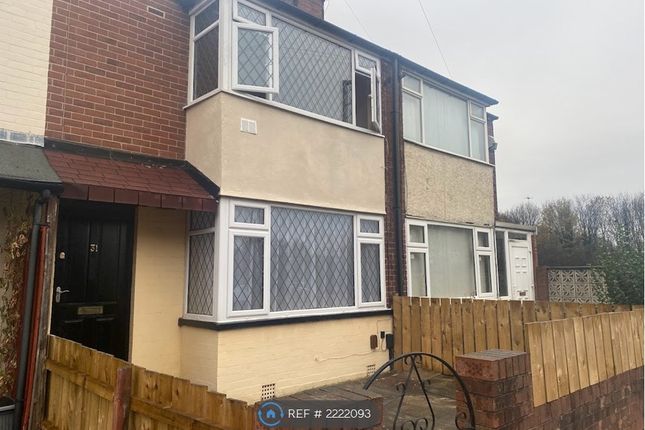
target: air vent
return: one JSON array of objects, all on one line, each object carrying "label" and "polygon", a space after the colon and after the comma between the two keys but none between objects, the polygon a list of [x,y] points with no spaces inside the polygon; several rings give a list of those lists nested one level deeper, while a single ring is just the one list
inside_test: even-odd
[{"label": "air vent", "polygon": [[240,132],[241,131],[242,132],[256,135],[257,133],[257,123],[256,121],[244,118],[241,118]]},{"label": "air vent", "polygon": [[147,6],[147,11],[152,14],[161,18],[165,18],[165,12],[161,10],[151,6]]},{"label": "air vent", "polygon": [[261,400],[267,400],[275,398],[275,383],[271,383],[271,384],[262,385],[261,394]]},{"label": "air vent", "polygon": [[369,364],[371,365],[367,365],[367,375],[368,377],[372,376],[375,372],[376,369],[375,364]]}]

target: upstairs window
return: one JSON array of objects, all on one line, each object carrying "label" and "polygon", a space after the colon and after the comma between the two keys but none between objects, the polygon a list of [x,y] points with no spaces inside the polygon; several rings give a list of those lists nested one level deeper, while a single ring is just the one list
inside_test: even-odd
[{"label": "upstairs window", "polygon": [[405,139],[411,141],[459,155],[468,157],[483,161],[488,161],[488,154],[486,140],[486,127],[485,110],[483,106],[441,90],[407,74],[402,80],[403,92],[403,129]]},{"label": "upstairs window", "polygon": [[256,93],[277,93],[279,86],[278,28],[267,26],[268,18],[267,12],[250,4],[239,1],[235,1],[233,35],[233,88],[238,90]]},{"label": "upstairs window", "polygon": [[191,66],[191,96],[193,101],[213,91],[218,88],[219,24],[219,0],[215,1],[207,5],[191,17],[191,42],[192,48],[191,53],[192,57]]}]

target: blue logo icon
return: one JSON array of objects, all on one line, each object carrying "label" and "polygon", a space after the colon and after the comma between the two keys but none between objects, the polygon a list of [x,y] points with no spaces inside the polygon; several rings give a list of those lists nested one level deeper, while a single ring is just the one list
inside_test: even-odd
[{"label": "blue logo icon", "polygon": [[269,401],[261,404],[259,408],[257,413],[260,423],[267,427],[272,428],[278,426],[281,422],[284,417],[284,412],[281,406],[277,403],[273,401]]}]

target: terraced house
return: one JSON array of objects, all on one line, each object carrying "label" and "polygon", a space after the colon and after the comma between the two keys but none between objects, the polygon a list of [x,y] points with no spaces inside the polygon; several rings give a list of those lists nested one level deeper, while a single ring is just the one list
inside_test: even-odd
[{"label": "terraced house", "polygon": [[187,378],[236,398],[251,401],[362,376],[387,360],[393,294],[441,297],[533,297],[532,229],[496,223],[494,116],[486,112],[496,101],[323,20],[323,0],[104,0],[52,0],[50,33],[46,90],[42,89],[41,124],[28,148],[45,154],[44,166],[53,169],[48,214],[52,230],[43,253],[43,286],[35,295],[42,303],[34,327],[77,341],[153,370]]}]

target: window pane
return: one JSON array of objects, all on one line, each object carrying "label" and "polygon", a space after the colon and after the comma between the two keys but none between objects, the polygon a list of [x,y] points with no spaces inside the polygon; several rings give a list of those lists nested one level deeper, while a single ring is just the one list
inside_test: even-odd
[{"label": "window pane", "polygon": [[475,295],[476,290],[472,230],[457,228],[429,225],[428,230],[430,269],[430,280],[433,297],[467,297]]},{"label": "window pane", "polygon": [[290,208],[272,207],[271,214],[271,311],[279,311],[353,306],[355,302],[354,291],[354,240],[353,217],[348,215],[318,212]]},{"label": "window pane", "polygon": [[218,55],[219,29],[217,26],[194,43],[193,72],[193,98],[195,99],[214,90],[218,87]]},{"label": "window pane", "polygon": [[491,256],[487,255],[479,255],[479,272],[481,288],[483,293],[488,293],[492,292],[491,264]]},{"label": "window pane", "polygon": [[522,233],[509,232],[508,235],[509,239],[514,240],[527,240],[527,235]]},{"label": "window pane", "polygon": [[480,119],[484,119],[484,108],[481,106],[471,103],[471,112],[472,116],[473,116]]},{"label": "window pane", "polygon": [[380,245],[375,244],[361,243],[361,280],[362,302],[365,303],[381,301],[380,253]]},{"label": "window pane", "polygon": [[489,233],[485,232],[477,232],[478,247],[483,248],[489,248],[490,244]]},{"label": "window pane", "polygon": [[421,100],[418,98],[404,92],[402,97],[403,107],[403,131],[405,139],[421,142],[422,138],[421,127]]},{"label": "window pane", "polygon": [[407,75],[403,77],[403,87],[412,91],[419,93],[421,92],[421,80],[417,79]]},{"label": "window pane", "polygon": [[508,296],[507,271],[506,266],[506,244],[504,238],[504,232],[496,232],[496,242],[497,264],[499,283],[499,294],[501,297]]},{"label": "window pane", "polygon": [[191,236],[189,242],[189,257],[187,305],[187,312],[191,314],[208,315],[212,315],[213,300],[214,254],[214,233]]},{"label": "window pane", "polygon": [[410,257],[410,274],[411,278],[410,281],[411,289],[410,296],[427,296],[426,277],[426,268],[425,253],[419,253],[411,252]]},{"label": "window pane", "polygon": [[365,57],[361,55],[358,55],[358,59],[357,66],[364,69],[368,70],[377,69],[377,65],[376,61],[373,60]]},{"label": "window pane", "polygon": [[257,224],[264,225],[264,208],[250,207],[236,205],[235,210],[234,221],[240,223]]},{"label": "window pane", "polygon": [[197,15],[195,16],[194,23],[194,34],[197,35],[202,31],[212,24],[216,22],[219,18],[219,1],[215,1],[205,9]]},{"label": "window pane", "polygon": [[242,85],[254,86],[263,88],[272,87],[273,83],[272,58],[272,34],[264,31],[242,28],[238,28],[238,83]]},{"label": "window pane", "polygon": [[424,107],[424,116],[425,144],[452,152],[460,155],[469,156],[468,125],[469,116],[468,111],[467,102],[428,85],[424,85],[424,95],[423,99]]},{"label": "window pane", "polygon": [[410,225],[409,227],[410,231],[410,235],[409,240],[412,243],[425,243],[425,228],[424,226],[416,225]]},{"label": "window pane", "polygon": [[379,229],[379,221],[375,220],[369,220],[361,219],[360,222],[360,232],[363,233],[368,233],[377,234],[380,232]]},{"label": "window pane", "polygon": [[263,309],[263,291],[264,283],[263,279],[264,269],[264,238],[260,237],[254,237],[234,236],[233,287],[233,311]]},{"label": "window pane", "polygon": [[192,231],[213,228],[215,223],[215,214],[211,212],[192,211],[190,215],[190,230]]},{"label": "window pane", "polygon": [[352,54],[350,50],[274,17],[272,21],[274,26],[279,29],[280,93],[274,96],[274,100],[304,110],[349,123],[353,122],[352,103]]},{"label": "window pane", "polygon": [[237,3],[238,9],[238,16],[254,23],[261,25],[266,25],[266,15],[262,12],[241,3]]},{"label": "window pane", "polygon": [[485,129],[485,124],[474,120],[470,120],[471,128],[472,152],[472,157],[480,160],[485,161],[486,159]]}]

